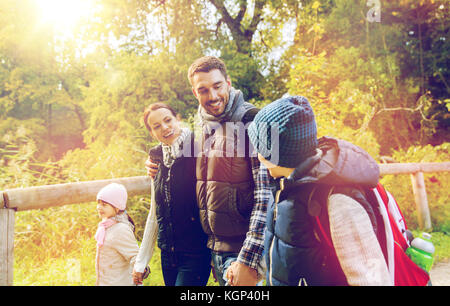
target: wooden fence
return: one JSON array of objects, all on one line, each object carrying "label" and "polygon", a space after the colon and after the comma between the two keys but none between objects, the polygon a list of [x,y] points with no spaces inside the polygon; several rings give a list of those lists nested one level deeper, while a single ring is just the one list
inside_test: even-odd
[{"label": "wooden fence", "polygon": [[[14,233],[15,215],[16,211],[20,211],[53,207],[95,201],[97,193],[100,189],[110,183],[114,182],[123,184],[127,189],[129,196],[142,195],[149,193],[150,187],[150,181],[149,177],[142,176],[134,177],[60,184],[25,188],[20,188],[0,191],[0,286],[13,285],[13,265]],[[389,164],[380,164],[381,174],[386,175],[410,174],[418,213],[419,224],[422,229],[427,230],[431,229],[431,221],[423,175],[423,173],[434,172],[450,172],[450,162],[442,163],[415,163],[401,164],[397,163]]]}]

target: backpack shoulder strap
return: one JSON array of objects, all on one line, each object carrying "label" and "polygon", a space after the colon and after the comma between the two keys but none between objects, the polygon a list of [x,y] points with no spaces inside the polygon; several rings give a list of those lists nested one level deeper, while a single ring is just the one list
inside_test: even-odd
[{"label": "backpack shoulder strap", "polygon": [[[321,185],[315,189],[310,199],[308,199],[308,213],[315,218],[317,229],[322,239],[331,247],[331,236],[328,212],[328,203],[329,199],[332,194],[343,194],[353,199],[361,205],[367,213],[371,222],[374,231],[378,239],[384,240],[379,236],[382,229],[379,225],[380,221],[378,209],[378,203],[369,197],[367,195],[365,191],[359,188],[340,186],[323,186]],[[314,207],[321,207],[318,209]],[[318,213],[314,211],[320,211]]]},{"label": "backpack shoulder strap", "polygon": [[311,191],[310,195],[306,202],[307,204],[307,210],[309,214],[314,220],[316,231],[317,237],[320,241],[325,243],[328,248],[334,249],[332,244],[330,228],[328,214],[327,206],[329,197],[333,192],[334,187],[327,185],[315,185]]},{"label": "backpack shoulder strap", "polygon": [[388,206],[389,199],[388,198],[386,191],[384,187],[381,183],[378,183],[376,187],[376,189],[380,195],[381,198],[386,207]]},{"label": "backpack shoulder strap", "polygon": [[428,273],[423,270],[408,257],[405,252],[408,247],[408,238],[406,233],[407,227],[400,209],[393,196],[379,183],[377,187],[372,190],[374,195],[378,200],[384,215],[384,225],[387,230],[386,245],[388,256],[387,260],[390,273],[395,285],[408,286],[408,285],[419,286],[426,285],[430,279]]},{"label": "backpack shoulder strap", "polygon": [[260,110],[260,109],[255,107],[253,108],[248,109],[242,118],[242,122],[245,124],[254,120],[254,118],[256,115]]}]

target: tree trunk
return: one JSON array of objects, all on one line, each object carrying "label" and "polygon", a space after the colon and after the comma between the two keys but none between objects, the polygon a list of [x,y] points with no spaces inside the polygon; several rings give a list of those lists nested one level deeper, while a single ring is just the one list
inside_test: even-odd
[{"label": "tree trunk", "polygon": [[227,25],[236,44],[237,50],[240,53],[251,55],[251,43],[259,23],[262,19],[262,10],[267,1],[268,0],[256,0],[252,19],[249,25],[246,28],[242,22],[250,2],[243,0],[239,1],[239,11],[236,17],[232,17],[225,5],[224,0],[209,0],[219,12],[222,16],[221,20]]}]

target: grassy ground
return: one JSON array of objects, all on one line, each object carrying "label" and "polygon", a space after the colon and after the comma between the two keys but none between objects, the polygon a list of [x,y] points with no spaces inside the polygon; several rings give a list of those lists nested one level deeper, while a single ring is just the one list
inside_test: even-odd
[{"label": "grassy ground", "polygon": [[432,241],[434,245],[436,250],[435,255],[435,262],[437,262],[450,259],[450,235],[446,233],[438,232],[433,232],[432,235]]},{"label": "grassy ground", "polygon": [[[44,260],[34,260],[31,258],[22,259],[15,256],[14,271],[14,286],[91,286],[95,285],[96,278],[95,269],[95,242],[91,241],[92,246],[92,250],[87,250],[70,253],[62,257],[56,258],[50,257]],[[155,254],[152,259],[150,264],[152,273],[143,283],[147,286],[164,286],[159,257],[159,249],[155,249]],[[208,286],[215,285],[211,275]]]},{"label": "grassy ground", "polygon": [[[19,286],[91,286],[95,285],[95,241],[91,239],[83,243],[81,248],[66,253],[62,253],[57,257],[49,256],[44,258],[30,254],[23,256],[27,251],[22,249],[28,246],[16,245],[14,271],[14,285]],[[435,231],[432,235],[432,240],[436,248],[435,258],[436,262],[442,261],[450,258],[450,235]],[[163,286],[164,284],[160,266],[160,256],[159,249],[155,247],[155,253],[150,263],[152,272],[149,278],[144,281],[144,285],[149,286]],[[217,285],[211,276],[207,286]],[[415,236],[419,234],[419,231],[414,231]],[[23,255],[17,256],[19,254]]]},{"label": "grassy ground", "polygon": [[[50,256],[43,259],[34,258],[30,256],[25,258],[20,258],[15,255],[14,270],[14,286],[94,286],[96,281],[95,264],[95,240],[86,241],[86,247],[79,250],[68,253],[56,258]],[[147,286],[164,286],[160,262],[160,250],[155,247],[155,252],[150,264],[152,273],[143,283]],[[217,285],[211,275],[207,286]],[[20,246],[17,247],[21,253]]]},{"label": "grassy ground", "polygon": [[[97,228],[98,219],[96,215],[95,204],[91,203],[76,205],[69,205],[42,210],[26,211],[16,213],[15,221],[14,254],[14,285],[19,286],[69,286],[73,285],[92,286],[96,283],[95,261],[96,249],[96,242],[93,237]],[[160,250],[155,246],[155,252],[150,264],[152,273],[148,279],[144,281],[144,285],[159,286],[164,285],[160,264]],[[148,212],[135,211],[133,216],[144,216],[143,223]],[[139,227],[142,237],[143,227]],[[208,285],[213,285],[212,277]],[[135,205],[141,208],[145,205]],[[134,218],[136,222],[139,218]]]}]

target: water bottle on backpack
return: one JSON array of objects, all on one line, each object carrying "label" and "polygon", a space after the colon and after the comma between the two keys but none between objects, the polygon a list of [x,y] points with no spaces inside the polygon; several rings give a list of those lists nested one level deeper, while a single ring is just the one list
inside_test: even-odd
[{"label": "water bottle on backpack", "polygon": [[431,235],[427,233],[422,233],[421,237],[417,237],[412,240],[411,245],[406,251],[406,253],[411,259],[414,262],[423,269],[428,272],[430,271],[434,260],[433,255],[435,251],[435,247],[431,241]]}]

